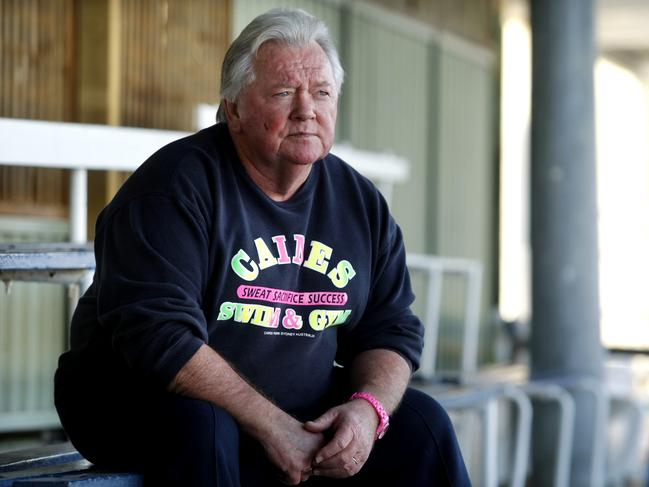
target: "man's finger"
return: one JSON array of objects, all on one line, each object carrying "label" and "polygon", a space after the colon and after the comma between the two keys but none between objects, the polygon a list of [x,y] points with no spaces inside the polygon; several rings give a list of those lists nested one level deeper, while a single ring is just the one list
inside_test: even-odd
[{"label": "man's finger", "polygon": [[363,456],[359,453],[351,454],[356,449],[350,444],[347,448],[339,452],[335,455],[329,458],[324,460],[320,463],[314,465],[313,470],[314,471],[342,469],[345,464],[351,466],[355,465],[359,467],[363,464],[365,460]]},{"label": "man's finger", "polygon": [[331,428],[336,418],[336,414],[331,412],[332,411],[328,411],[316,419],[311,421],[307,421],[304,425],[307,430],[313,433],[319,433]]},{"label": "man's finger", "polygon": [[313,473],[313,471],[311,470],[309,470],[305,472],[302,472],[301,477],[300,483],[307,481]]},{"label": "man's finger", "polygon": [[343,478],[352,476],[359,472],[365,462],[359,456],[349,456],[349,452],[341,452],[341,453],[325,461],[314,468],[313,475],[323,476],[335,478]]},{"label": "man's finger", "polygon": [[315,456],[315,462],[316,466],[322,462],[336,455],[347,448],[354,438],[354,434],[351,428],[343,427],[337,431],[333,437]]},{"label": "man's finger", "polygon": [[323,421],[321,422],[311,421],[307,421],[304,425],[306,430],[312,433],[320,433],[325,431],[331,427],[331,424]]},{"label": "man's finger", "polygon": [[280,475],[280,480],[283,484],[288,485],[298,485],[301,481],[301,474],[299,475],[293,474],[292,476],[290,473],[286,472],[282,472]]}]

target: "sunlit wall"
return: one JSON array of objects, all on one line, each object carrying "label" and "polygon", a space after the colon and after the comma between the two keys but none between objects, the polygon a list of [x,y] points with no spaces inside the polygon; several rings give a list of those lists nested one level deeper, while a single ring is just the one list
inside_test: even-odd
[{"label": "sunlit wall", "polygon": [[[649,350],[649,194],[649,98],[646,85],[632,72],[601,56],[595,66],[598,199],[599,222],[601,334],[605,346]],[[531,38],[527,13],[519,3],[513,2],[503,8],[501,136],[501,192],[500,311],[504,319],[528,322],[530,314],[529,165],[531,78]]]},{"label": "sunlit wall", "polygon": [[649,231],[649,100],[645,87],[635,74],[605,59],[599,59],[596,68],[596,92],[599,222],[601,318],[602,339],[607,346],[629,348],[649,348]]}]

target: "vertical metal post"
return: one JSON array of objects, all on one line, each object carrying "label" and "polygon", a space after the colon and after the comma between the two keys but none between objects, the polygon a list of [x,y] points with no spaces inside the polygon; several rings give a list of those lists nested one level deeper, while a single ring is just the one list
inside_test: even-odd
[{"label": "vertical metal post", "polygon": [[[70,222],[70,241],[74,243],[85,243],[87,239],[87,170],[83,168],[75,168],[70,171],[70,214],[69,218]],[[68,322],[70,322],[78,301],[82,292],[81,287],[87,288],[88,284],[87,280],[81,283],[68,285]]]},{"label": "vertical metal post", "polygon": [[[538,382],[540,383],[529,383],[524,386],[525,392],[538,403],[540,402],[547,403],[551,402],[556,404],[558,410],[556,440],[556,449],[553,479],[552,483],[553,487],[569,487],[574,427],[575,400],[565,389],[555,384]],[[553,429],[546,423],[546,428]]]},{"label": "vertical metal post", "polygon": [[520,388],[510,385],[506,385],[503,389],[503,396],[509,399],[517,412],[516,417],[513,454],[512,463],[510,487],[524,487],[526,482],[531,433],[532,414],[532,407],[531,402],[528,397]]},{"label": "vertical metal post", "polygon": [[498,463],[497,459],[498,443],[498,403],[496,397],[491,397],[485,402],[481,410],[482,421],[484,430],[482,438],[482,479],[484,487],[497,487],[498,483],[498,473],[497,469]]},{"label": "vertical metal post", "polygon": [[[598,266],[593,74],[595,54],[593,34],[594,8],[592,0],[577,0],[565,2],[553,0],[532,0],[531,5],[532,42],[532,296],[531,366],[533,379],[551,379],[565,377],[601,379],[603,357],[599,331]],[[578,394],[576,400],[575,426],[570,486],[590,486],[593,458],[592,450],[597,421],[596,409],[586,395]],[[555,413],[544,407],[535,409],[533,459],[534,485],[552,485],[552,468],[547,467],[547,458],[551,458],[556,444],[543,424],[548,424]]]},{"label": "vertical metal post", "polygon": [[77,168],[70,171],[70,241],[74,243],[85,243],[87,239],[87,169]]}]

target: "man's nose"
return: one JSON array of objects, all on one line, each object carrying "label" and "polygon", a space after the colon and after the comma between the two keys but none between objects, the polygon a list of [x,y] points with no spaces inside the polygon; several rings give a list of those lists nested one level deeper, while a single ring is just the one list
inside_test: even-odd
[{"label": "man's nose", "polygon": [[313,98],[309,92],[305,91],[303,92],[298,92],[294,99],[294,104],[292,112],[293,117],[301,120],[305,120],[309,119],[314,118],[316,113],[315,108],[315,104]]}]

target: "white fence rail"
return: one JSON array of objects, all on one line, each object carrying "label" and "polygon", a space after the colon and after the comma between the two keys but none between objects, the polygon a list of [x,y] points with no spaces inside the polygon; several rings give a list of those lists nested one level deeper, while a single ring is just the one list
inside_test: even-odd
[{"label": "white fence rail", "polygon": [[[186,132],[126,127],[0,118],[0,164],[5,165],[70,169],[70,216],[71,242],[81,243],[87,240],[87,170],[110,170],[133,171],[158,149],[167,144],[190,134]],[[375,181],[387,200],[391,199],[393,184],[409,178],[409,164],[405,159],[393,155],[359,150],[347,144],[333,146],[332,152],[347,161],[363,174]]]}]

